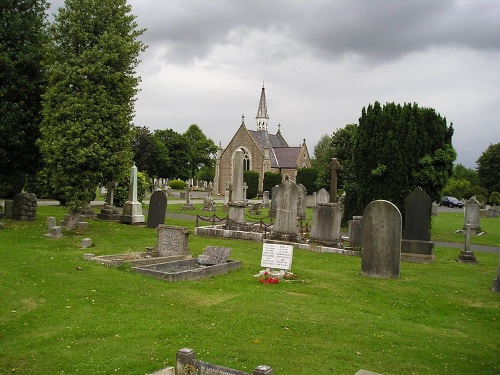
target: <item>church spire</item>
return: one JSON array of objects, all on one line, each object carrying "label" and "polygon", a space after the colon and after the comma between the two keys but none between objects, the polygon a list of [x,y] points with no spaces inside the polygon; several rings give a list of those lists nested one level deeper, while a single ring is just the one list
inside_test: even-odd
[{"label": "church spire", "polygon": [[261,93],[259,105],[257,114],[256,119],[257,125],[257,129],[258,131],[262,130],[267,131],[269,117],[267,111],[267,107],[265,93],[265,89],[264,85],[263,85]]}]

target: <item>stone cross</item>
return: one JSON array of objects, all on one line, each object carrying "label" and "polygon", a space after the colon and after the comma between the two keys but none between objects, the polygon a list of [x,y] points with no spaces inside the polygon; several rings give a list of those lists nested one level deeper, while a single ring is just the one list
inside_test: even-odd
[{"label": "stone cross", "polygon": [[337,193],[337,175],[338,171],[342,170],[342,167],[339,162],[337,158],[332,158],[332,161],[330,165],[331,169],[331,177],[330,198],[330,202],[335,204],[338,200]]},{"label": "stone cross", "polygon": [[113,206],[114,204],[114,193],[115,189],[118,185],[119,184],[115,181],[111,181],[107,183],[107,201],[108,205]]}]

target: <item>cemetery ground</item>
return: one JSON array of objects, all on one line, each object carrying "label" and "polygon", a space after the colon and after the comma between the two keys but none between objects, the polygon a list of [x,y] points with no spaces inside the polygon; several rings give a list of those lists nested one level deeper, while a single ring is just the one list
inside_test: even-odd
[{"label": "cemetery ground", "polygon": [[[233,251],[229,259],[240,260],[243,266],[237,271],[205,280],[168,283],[128,271],[127,266],[116,269],[83,260],[83,254],[90,252],[100,255],[140,251],[156,244],[156,232],[149,228],[92,220],[87,231],[66,232],[61,239],[45,239],[47,215],[61,220],[67,209],[56,206],[38,206],[37,222],[6,221],[4,229],[0,230],[0,373],[29,374],[103,374],[107,373],[146,374],[174,364],[176,351],[185,346],[196,350],[198,359],[249,372],[262,363],[271,366],[276,374],[353,374],[361,368],[385,374],[500,374],[500,294],[491,292],[491,284],[496,275],[499,260],[498,253],[475,252],[478,265],[456,263],[460,249],[437,247],[435,264],[402,263],[400,279],[376,279],[359,275],[361,258],[334,254],[313,253],[295,248],[292,269],[300,278],[299,282],[262,285],[252,276],[260,270],[262,243],[190,235],[189,246],[193,257],[201,254],[207,245],[230,247]],[[433,217],[433,240],[462,243],[465,236],[452,233],[463,226],[463,214],[458,211]],[[485,236],[473,236],[472,243],[498,247],[500,240],[500,218],[480,219]],[[167,224],[189,227],[193,233],[194,220],[167,218]],[[83,237],[92,237],[93,247],[81,250],[80,244]],[[217,214],[225,217],[219,207]]]}]

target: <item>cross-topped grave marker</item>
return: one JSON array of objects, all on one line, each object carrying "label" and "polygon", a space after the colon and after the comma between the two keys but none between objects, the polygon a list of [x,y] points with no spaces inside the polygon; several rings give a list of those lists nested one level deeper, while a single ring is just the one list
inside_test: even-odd
[{"label": "cross-topped grave marker", "polygon": [[339,162],[337,158],[332,158],[332,161],[330,165],[331,171],[331,177],[330,198],[330,202],[335,204],[338,200],[337,191],[337,177],[338,171],[342,171],[342,167]]}]

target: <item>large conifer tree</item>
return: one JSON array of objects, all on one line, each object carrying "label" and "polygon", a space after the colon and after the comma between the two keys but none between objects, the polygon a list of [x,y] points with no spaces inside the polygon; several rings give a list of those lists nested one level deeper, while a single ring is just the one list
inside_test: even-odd
[{"label": "large conifer tree", "polygon": [[353,153],[351,179],[345,182],[346,198],[346,206],[344,220],[348,220],[354,215],[361,215],[365,206],[373,200],[384,199],[395,203],[402,212],[405,198],[416,186],[420,186],[433,200],[439,200],[440,192],[451,175],[456,153],[452,145],[453,126],[447,126],[446,119],[442,117],[431,108],[419,108],[417,104],[404,104],[403,106],[389,103],[383,106],[377,102],[363,109],[359,121]]},{"label": "large conifer tree", "polygon": [[41,118],[41,95],[43,91],[43,72],[42,65],[43,53],[46,35],[45,20],[45,11],[47,7],[45,0],[3,0],[0,4],[0,197],[9,198],[22,190],[27,175],[34,175],[39,165],[39,152],[35,145],[36,140],[39,136],[39,129]]},{"label": "large conifer tree", "polygon": [[65,200],[70,208],[76,210],[87,204],[93,198],[96,186],[111,180],[118,180],[131,168],[131,124],[134,106],[134,97],[137,92],[139,79],[135,72],[139,54],[146,47],[137,39],[144,31],[138,29],[130,7],[125,0],[66,0],[65,7],[60,9],[50,30],[52,41],[47,59],[48,88],[44,96],[41,148],[45,159],[51,184],[55,192]]}]

